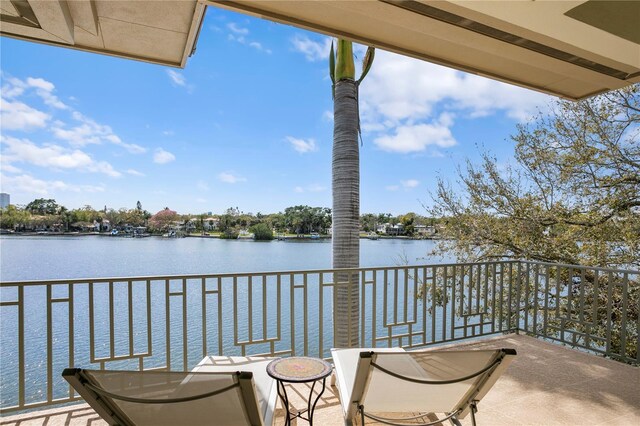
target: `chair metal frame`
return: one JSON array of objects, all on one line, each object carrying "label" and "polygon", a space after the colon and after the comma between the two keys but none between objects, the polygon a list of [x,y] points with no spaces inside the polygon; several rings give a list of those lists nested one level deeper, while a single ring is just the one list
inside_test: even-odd
[{"label": "chair metal frame", "polygon": [[[427,423],[419,423],[424,426],[436,425],[448,420],[454,425],[460,426],[458,416],[468,411],[471,415],[472,426],[476,426],[475,414],[479,397],[483,396],[483,391],[489,391],[485,387],[489,381],[490,377],[495,374],[507,356],[514,356],[518,353],[513,349],[501,349],[496,351],[496,356],[485,366],[479,370],[463,377],[441,381],[435,380],[424,380],[401,375],[383,367],[375,362],[379,354],[374,351],[361,352],[357,372],[366,371],[368,374],[356,374],[351,400],[356,407],[356,413],[360,416],[361,424],[365,425],[365,418],[392,426],[411,426],[417,423],[397,423],[397,421],[417,420],[427,417],[430,413],[421,414],[414,417],[392,418],[377,416],[366,412],[364,405],[360,403],[369,384],[372,369],[377,369],[400,380],[425,385],[442,385],[462,382],[473,378],[480,377],[475,385],[473,391],[468,394],[464,400],[460,402],[452,412],[446,413],[446,417]],[[348,425],[350,419],[345,419]],[[408,351],[407,356],[412,355]]]},{"label": "chair metal frame", "polygon": [[[253,379],[253,373],[245,371],[215,373],[211,372],[163,372],[163,374],[190,375],[196,376],[227,375],[232,375],[234,383],[221,389],[187,397],[158,399],[146,398],[139,398],[115,394],[100,387],[91,377],[91,370],[76,368],[68,368],[63,371],[62,375],[78,393],[96,412],[101,418],[111,425],[128,426],[137,426],[118,406],[113,400],[120,400],[131,403],[150,404],[170,404],[187,402],[215,396],[239,388],[247,416],[251,425],[260,426],[264,425],[255,395]],[[116,372],[129,373],[142,373],[139,371],[121,371]],[[152,370],[147,373],[157,373]]]}]

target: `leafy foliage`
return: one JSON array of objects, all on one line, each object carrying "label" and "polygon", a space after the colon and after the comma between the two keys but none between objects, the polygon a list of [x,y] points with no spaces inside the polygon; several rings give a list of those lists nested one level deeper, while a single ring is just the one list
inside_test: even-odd
[{"label": "leafy foliage", "polygon": [[45,199],[41,198],[33,201],[28,204],[25,208],[28,211],[33,214],[44,215],[53,215],[59,212],[60,207],[54,199]]},{"label": "leafy foliage", "polygon": [[[460,261],[519,259],[568,264],[629,269],[638,269],[640,263],[640,85],[630,87],[576,103],[558,101],[548,115],[541,114],[529,124],[519,126],[514,136],[516,164],[501,167],[491,155],[485,153],[480,167],[469,162],[459,174],[462,191],[457,191],[440,179],[430,213],[446,220],[438,247],[433,254],[453,251]],[[570,296],[556,302],[566,318],[586,318],[572,325],[577,330],[607,338],[608,328],[611,347],[635,357],[640,299],[640,283],[625,279],[625,273],[585,274],[569,268],[563,274],[552,274],[549,278],[562,287],[558,294],[568,294],[585,301],[582,307],[569,302]],[[530,288],[531,294],[554,298],[553,294],[539,293],[542,289]],[[625,321],[628,329],[622,330]]]},{"label": "leafy foliage", "polygon": [[299,205],[300,206],[289,207],[285,209],[284,216],[285,225],[289,230],[298,234],[307,234],[313,232],[326,233],[327,229],[331,226],[331,209],[320,207],[314,207]]},{"label": "leafy foliage", "polygon": [[466,171],[459,172],[463,190],[459,194],[444,181],[439,181],[432,214],[446,218],[445,236],[449,241],[441,241],[440,250],[454,250],[460,259],[476,260],[502,258],[515,258],[596,266],[640,267],[640,257],[640,86],[635,86],[576,103],[558,102],[550,115],[541,115],[529,125],[521,125],[513,139],[516,143],[515,156],[517,163],[503,169],[492,156],[485,154],[480,167],[467,162]]},{"label": "leafy foliage", "polygon": [[272,229],[265,223],[260,223],[251,227],[250,230],[254,235],[254,239],[258,241],[268,241],[274,238]]}]

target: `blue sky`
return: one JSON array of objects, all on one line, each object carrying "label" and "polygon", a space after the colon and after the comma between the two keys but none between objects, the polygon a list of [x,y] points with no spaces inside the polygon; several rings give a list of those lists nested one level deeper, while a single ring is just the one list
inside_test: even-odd
[{"label": "blue sky", "polygon": [[[10,193],[12,204],[25,204],[36,198],[53,198],[70,209],[89,204],[96,208],[134,208],[138,200],[152,213],[167,206],[181,213],[222,212],[232,206],[246,212],[274,213],[292,205],[331,206],[332,99],[328,69],[329,38],[298,29],[209,7],[196,52],[183,70],[9,39],[1,38],[2,103],[1,108],[1,191]],[[481,149],[488,149],[504,163],[512,162],[513,146],[509,139],[515,128],[551,100],[549,96],[379,50],[372,70],[361,85],[360,96],[363,145],[361,149],[361,212],[425,213],[422,204],[430,204],[429,191],[434,190],[436,175],[455,183],[456,169],[467,158],[477,162]],[[356,47],[357,61],[362,59],[364,47]]]}]

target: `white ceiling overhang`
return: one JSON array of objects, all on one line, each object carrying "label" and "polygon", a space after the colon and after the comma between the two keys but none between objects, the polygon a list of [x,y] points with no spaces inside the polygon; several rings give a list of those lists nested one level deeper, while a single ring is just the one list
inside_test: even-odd
[{"label": "white ceiling overhang", "polygon": [[547,1],[519,0],[504,1],[464,0],[432,1],[396,0],[342,1],[313,0],[299,1],[244,0],[234,1],[199,0],[148,1],[142,0],[0,0],[1,14],[0,31],[2,35],[167,65],[184,67],[196,44],[206,5],[211,5],[342,38],[570,99],[580,99],[640,81],[640,1],[587,1],[581,0]]},{"label": "white ceiling overhang", "polygon": [[548,1],[517,0],[507,1],[430,1],[392,0],[364,1],[222,1],[210,0],[210,4],[334,36],[341,37],[390,51],[570,99],[580,99],[640,81],[640,1],[586,1],[582,0]]},{"label": "white ceiling overhang", "polygon": [[0,33],[5,36],[82,50],[177,67],[184,67],[195,46],[199,29],[204,15],[205,5],[194,0],[165,0],[161,1],[133,0],[0,0]]}]

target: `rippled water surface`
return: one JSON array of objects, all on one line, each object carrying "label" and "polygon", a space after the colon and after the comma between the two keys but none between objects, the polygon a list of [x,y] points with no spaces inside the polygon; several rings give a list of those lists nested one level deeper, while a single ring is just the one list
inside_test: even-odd
[{"label": "rippled water surface", "polygon": [[[331,267],[331,240],[309,241],[284,241],[256,242],[249,240],[222,240],[215,238],[194,238],[168,239],[153,237],[137,239],[100,236],[54,237],[28,237],[2,236],[0,240],[0,281],[25,280],[159,275],[278,271],[313,269],[327,269]],[[361,262],[362,267],[377,266],[394,266],[400,264],[400,258],[406,258],[410,264],[440,263],[441,259],[423,259],[434,246],[433,241],[389,239],[374,240],[362,239],[361,244]]]}]

